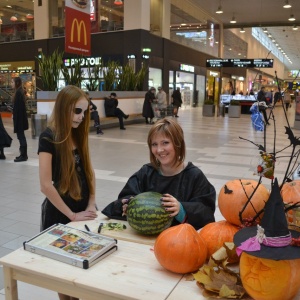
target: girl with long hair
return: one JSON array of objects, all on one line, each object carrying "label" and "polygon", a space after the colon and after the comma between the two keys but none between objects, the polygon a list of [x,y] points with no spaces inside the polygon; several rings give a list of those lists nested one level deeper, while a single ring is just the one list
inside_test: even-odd
[{"label": "girl with long hair", "polygon": [[[57,223],[67,224],[71,221],[82,221],[95,219],[97,217],[95,201],[95,177],[89,153],[88,138],[90,117],[89,102],[84,92],[74,86],[69,85],[59,92],[55,104],[47,129],[40,135],[39,142],[39,173],[41,190],[46,197],[42,205],[42,212],[41,229],[44,230]],[[60,300],[67,300],[76,299],[69,296],[59,294]]]}]

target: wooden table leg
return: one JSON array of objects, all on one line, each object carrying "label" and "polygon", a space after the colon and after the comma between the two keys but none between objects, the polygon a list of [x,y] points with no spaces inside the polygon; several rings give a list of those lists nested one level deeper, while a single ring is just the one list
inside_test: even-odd
[{"label": "wooden table leg", "polygon": [[8,267],[4,266],[3,267],[4,277],[5,295],[5,299],[8,300],[18,300],[18,294],[17,285],[17,281],[12,278],[12,269]]}]

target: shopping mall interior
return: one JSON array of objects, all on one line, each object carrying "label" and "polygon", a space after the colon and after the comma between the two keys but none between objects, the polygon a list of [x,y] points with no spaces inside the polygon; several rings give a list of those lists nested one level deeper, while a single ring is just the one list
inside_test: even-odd
[{"label": "shopping mall interior", "polygon": [[[40,58],[49,56],[57,50],[63,55],[62,66],[67,67],[67,74],[72,74],[77,60],[81,62],[79,87],[85,91],[89,91],[98,108],[104,135],[97,135],[92,125],[89,135],[89,147],[96,179],[96,203],[99,211],[116,198],[130,176],[150,160],[147,139],[151,125],[145,124],[142,114],[144,95],[150,87],[163,87],[167,95],[166,106],[171,104],[173,91],[179,87],[183,102],[176,119],[170,115],[183,129],[187,153],[185,162],[191,162],[201,169],[217,191],[215,221],[225,220],[218,207],[218,194],[227,182],[235,179],[260,180],[267,189],[271,189],[271,180],[257,175],[257,166],[260,160],[259,145],[263,144],[269,152],[284,151],[276,162],[275,175],[280,183],[285,178],[290,154],[290,141],[286,133],[286,127],[290,127],[297,140],[300,135],[300,99],[298,94],[300,62],[300,0],[265,1],[225,0],[206,1],[202,0],[94,0],[90,1],[2,0],[0,4],[0,112],[5,129],[13,139],[11,147],[3,148],[6,159],[0,160],[0,259],[22,247],[23,243],[40,232],[41,205],[45,197],[40,190],[39,177],[38,134],[34,134],[33,116],[45,114],[50,117],[57,93],[68,84],[61,69],[53,97],[40,98],[43,92],[48,92],[43,85]],[[65,51],[65,8],[68,3],[90,6],[91,55],[84,57]],[[28,284],[25,275],[18,278],[18,287],[14,286],[14,282],[4,282],[4,275],[8,276],[0,262],[0,299],[41,300],[59,300],[56,290],[41,282],[37,276],[32,284]],[[19,144],[14,128],[11,109],[14,92],[12,81],[15,77],[21,77],[25,91],[29,128],[25,133],[28,145],[28,160],[20,163],[13,162],[19,154]],[[117,120],[113,126],[106,126],[108,122],[104,112],[104,97],[112,91],[119,95],[119,105],[130,117],[125,130],[119,130]],[[270,125],[257,132],[252,125],[250,109],[262,87],[271,94],[267,109]],[[147,71],[141,88],[117,90],[123,70],[128,64],[136,75],[146,65]],[[106,74],[112,61],[117,63],[116,80],[112,90],[106,88]],[[291,103],[287,107],[282,100],[274,105],[274,91],[291,94]],[[229,112],[229,102],[236,99],[242,106],[238,115],[232,118]],[[4,295],[8,289],[18,290],[16,298],[8,298]],[[214,106],[211,116],[205,115],[204,110],[205,103]],[[118,299],[112,288],[105,299]],[[269,65],[246,65],[256,59]],[[171,294],[157,299],[184,299]],[[96,75],[97,79],[94,89],[89,90],[89,86]],[[98,74],[91,73],[91,62],[93,70],[98,65]],[[117,273],[112,272],[107,277],[113,280]],[[120,273],[125,272],[120,260]],[[205,299],[199,290],[198,299]],[[145,294],[145,299],[151,299],[151,295]],[[113,287],[117,290],[118,279]],[[34,263],[33,258],[25,264]],[[294,170],[299,165],[296,159]],[[252,89],[254,96],[248,96]],[[134,293],[130,299],[137,299]],[[195,299],[191,296],[185,299]]]}]

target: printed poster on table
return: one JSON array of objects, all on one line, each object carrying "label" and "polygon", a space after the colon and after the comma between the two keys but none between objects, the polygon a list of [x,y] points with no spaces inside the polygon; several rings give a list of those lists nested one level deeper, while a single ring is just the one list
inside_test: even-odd
[{"label": "printed poster on table", "polygon": [[86,56],[91,56],[91,38],[90,31],[91,33],[90,8],[90,0],[66,0],[65,9],[65,19],[66,17],[65,26],[65,52],[70,53]]}]

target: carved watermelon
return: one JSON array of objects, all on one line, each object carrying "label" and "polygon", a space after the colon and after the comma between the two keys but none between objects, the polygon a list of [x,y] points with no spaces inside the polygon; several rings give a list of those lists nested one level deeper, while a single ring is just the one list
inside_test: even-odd
[{"label": "carved watermelon", "polygon": [[171,225],[173,218],[169,218],[169,213],[165,211],[165,208],[161,204],[160,198],[163,197],[161,194],[155,192],[145,192],[138,195],[131,199],[128,205],[127,210],[127,220],[130,226],[137,231],[142,234],[149,235],[153,235],[158,234]]}]

